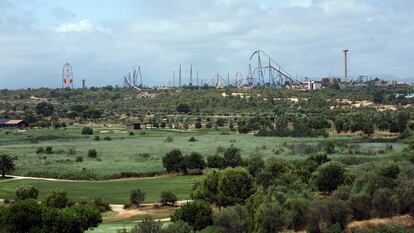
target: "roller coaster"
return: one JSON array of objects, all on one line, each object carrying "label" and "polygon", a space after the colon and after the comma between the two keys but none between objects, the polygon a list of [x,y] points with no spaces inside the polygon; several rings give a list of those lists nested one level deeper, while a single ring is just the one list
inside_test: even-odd
[{"label": "roller coaster", "polygon": [[[138,66],[134,66],[131,71],[130,71],[125,75],[124,76],[124,88],[132,88],[141,91],[143,86],[142,85],[142,79],[141,68],[138,64]],[[138,82],[139,80],[139,84]]]},{"label": "roller coaster", "polygon": [[285,87],[298,88],[304,86],[301,82],[295,79],[274,60],[268,54],[261,50],[256,50],[251,54],[250,59],[248,74],[243,79],[243,75],[240,72],[236,73],[236,87],[257,87],[264,86]]},{"label": "roller coaster", "polygon": [[[230,80],[230,76],[229,74],[226,81],[219,73],[214,74],[209,81],[209,82],[204,83],[212,87],[221,88],[227,86],[233,86],[237,88],[270,87],[303,88],[305,84],[295,79],[272,58],[268,54],[261,50],[256,50],[250,56],[247,74],[244,74],[240,71],[235,74],[233,84]],[[136,66],[124,76],[124,88],[132,88],[141,91],[142,89],[142,81],[141,66]],[[181,66],[180,64],[179,75],[179,83],[178,87],[181,87]],[[192,82],[192,66],[190,69],[190,82],[189,86],[193,85]],[[173,87],[175,87],[175,73],[173,73]],[[167,80],[165,87],[170,86]],[[197,87],[198,85],[198,71],[197,73]],[[201,81],[201,82],[203,86],[203,81]]]}]

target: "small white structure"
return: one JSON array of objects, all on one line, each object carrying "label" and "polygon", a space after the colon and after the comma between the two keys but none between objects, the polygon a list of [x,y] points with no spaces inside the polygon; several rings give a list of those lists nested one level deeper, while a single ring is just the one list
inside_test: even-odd
[{"label": "small white structure", "polygon": [[307,81],[306,83],[305,81],[305,86],[307,90],[313,90],[320,89],[322,88],[322,84],[321,82],[313,81]]}]

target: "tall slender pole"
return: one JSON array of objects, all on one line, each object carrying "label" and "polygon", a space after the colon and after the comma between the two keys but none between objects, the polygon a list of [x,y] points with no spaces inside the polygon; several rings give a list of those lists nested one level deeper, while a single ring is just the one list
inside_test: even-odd
[{"label": "tall slender pole", "polygon": [[190,81],[189,86],[192,86],[192,64],[190,64]]},{"label": "tall slender pole", "polygon": [[347,49],[345,49],[343,50],[344,54],[344,79],[347,80],[348,80],[348,60],[347,55],[349,50]]},{"label": "tall slender pole", "polygon": [[196,73],[197,77],[197,86],[199,86],[199,73],[198,69]]},{"label": "tall slender pole", "polygon": [[173,70],[173,87],[175,87],[175,70]]},{"label": "tall slender pole", "polygon": [[179,87],[181,87],[181,65],[180,63],[179,72]]}]

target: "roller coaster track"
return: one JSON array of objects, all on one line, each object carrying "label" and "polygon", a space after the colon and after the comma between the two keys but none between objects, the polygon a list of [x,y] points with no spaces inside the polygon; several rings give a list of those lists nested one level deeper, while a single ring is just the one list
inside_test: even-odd
[{"label": "roller coaster track", "polygon": [[[261,50],[256,50],[251,54],[250,59],[250,65],[256,57],[257,61],[257,66],[252,70],[254,71],[249,71],[252,79],[256,79],[256,83],[259,85],[266,84],[265,79],[268,78],[268,85],[283,86],[287,84],[287,83],[291,85],[298,86],[304,85],[299,81],[294,78],[285,70],[272,58],[268,54]],[[264,59],[268,60],[268,65],[264,66],[262,63]],[[267,73],[267,77],[265,78],[265,73]],[[249,69],[251,70],[251,65]]]},{"label": "roller coaster track", "polygon": [[[142,83],[142,79],[141,68],[140,66],[136,66],[132,68],[132,75],[131,77],[131,72],[128,72],[124,77],[124,87],[128,87],[133,88],[137,90],[141,91]],[[140,82],[139,87],[137,84],[139,78]]]}]

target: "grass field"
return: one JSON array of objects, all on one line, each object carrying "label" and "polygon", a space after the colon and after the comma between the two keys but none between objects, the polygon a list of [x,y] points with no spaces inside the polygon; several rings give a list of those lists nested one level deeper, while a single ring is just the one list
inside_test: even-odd
[{"label": "grass field", "polygon": [[200,178],[196,176],[173,176],[169,177],[163,177],[144,179],[109,181],[88,182],[90,181],[80,182],[52,181],[22,179],[18,180],[10,180],[0,182],[0,198],[5,199],[15,199],[15,189],[22,185],[29,184],[34,185],[40,191],[38,199],[43,200],[49,192],[55,189],[64,189],[68,194],[69,199],[74,201],[91,200],[95,198],[102,198],[103,200],[112,204],[125,204],[129,203],[129,194],[130,190],[140,188],[146,193],[145,198],[145,203],[150,203],[157,202],[161,191],[170,190],[174,192],[180,200],[184,200],[189,199],[189,197],[192,185]]},{"label": "grass field", "polygon": [[[66,129],[31,129],[24,131],[1,129],[0,134],[0,152],[9,154],[17,158],[15,175],[90,180],[100,180],[129,175],[138,176],[145,176],[164,172],[161,161],[162,156],[169,151],[176,148],[187,154],[193,152],[199,152],[206,156],[221,152],[227,147],[234,146],[240,148],[244,158],[252,154],[260,154],[264,159],[271,156],[288,160],[300,160],[306,157],[298,153],[293,153],[286,147],[303,142],[313,144],[325,140],[347,141],[360,139],[360,136],[336,135],[327,139],[322,137],[316,138],[263,137],[259,137],[249,134],[240,134],[224,129],[218,130],[210,129],[182,131],[174,130],[145,130],[135,131],[135,135],[129,135],[125,129],[116,127],[94,128],[94,135],[90,136],[81,135],[81,127],[70,127]],[[36,150],[40,147],[44,147],[53,146],[53,154],[37,154]],[[382,143],[363,143],[360,148],[372,149],[384,147]],[[97,149],[99,159],[86,157],[88,149]],[[394,151],[400,151],[404,146],[400,144],[394,144]],[[331,156],[341,159],[345,152],[341,152]],[[197,142],[189,142],[188,139],[192,136],[196,138]],[[83,162],[75,162],[78,156],[83,157]],[[172,137],[172,142],[166,142],[167,136]],[[95,141],[94,136],[99,136],[101,141]],[[364,159],[370,160],[376,158],[371,156]],[[103,139],[110,136],[109,141]],[[380,156],[386,156],[391,153],[387,153]],[[74,153],[69,153],[70,149]]]}]

